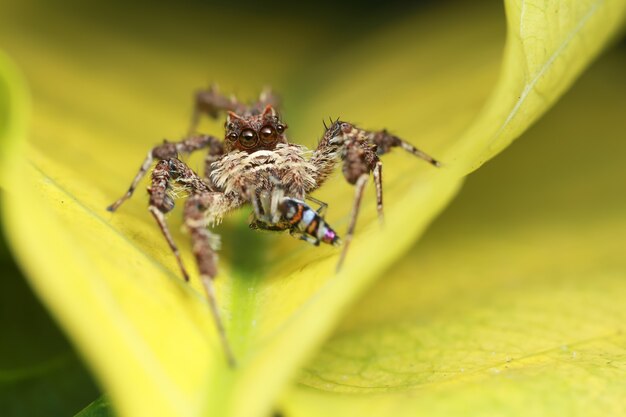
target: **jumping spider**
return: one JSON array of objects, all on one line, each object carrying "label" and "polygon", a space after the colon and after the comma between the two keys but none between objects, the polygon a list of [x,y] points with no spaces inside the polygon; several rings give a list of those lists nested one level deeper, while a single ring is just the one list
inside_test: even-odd
[{"label": "jumping spider", "polygon": [[[179,142],[166,142],[150,150],[127,192],[107,209],[113,212],[132,195],[138,183],[156,160],[151,179],[149,207],[177,260],[184,279],[188,281],[189,277],[165,220],[165,214],[173,209],[176,192],[182,188],[188,196],[184,208],[184,223],[190,234],[200,277],[207,294],[225,352],[231,365],[235,363],[217,307],[212,281],[217,273],[217,258],[216,253],[218,238],[207,229],[219,222],[227,213],[246,204],[251,204],[250,228],[274,231],[288,231],[292,235],[315,245],[321,242],[334,245],[340,244],[339,236],[323,219],[327,204],[309,195],[324,183],[341,160],[344,178],[356,188],[350,221],[337,267],[342,264],[352,238],[364,189],[370,174],[374,176],[378,214],[383,219],[382,164],[378,157],[396,147],[400,147],[435,166],[440,166],[437,161],[412,145],[384,130],[375,132],[361,129],[350,123],[338,120],[332,121],[309,158],[305,157],[310,151],[303,146],[289,143],[285,134],[287,126],[277,113],[278,99],[268,91],[263,92],[257,101],[249,105],[219,94],[214,87],[196,92],[194,112],[187,137]],[[216,119],[221,112],[227,112],[224,139],[195,133],[199,118],[204,113]],[[206,149],[204,178],[198,175],[178,158],[178,154],[187,154],[202,149]],[[304,200],[312,201],[320,206],[314,211]]]}]

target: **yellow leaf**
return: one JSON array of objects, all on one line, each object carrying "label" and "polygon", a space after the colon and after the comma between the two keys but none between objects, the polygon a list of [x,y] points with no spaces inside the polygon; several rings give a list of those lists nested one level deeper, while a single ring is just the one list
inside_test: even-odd
[{"label": "yellow leaf", "polygon": [[[24,157],[13,153],[15,182],[4,204],[11,241],[34,287],[87,358],[121,415],[251,416],[267,414],[286,383],[323,340],[354,299],[403,253],[458,190],[464,174],[517,136],[551,104],[610,37],[624,13],[623,1],[589,3],[561,15],[565,24],[544,47],[549,52],[534,63],[547,69],[537,73],[512,64],[520,60],[519,38],[509,36],[503,74],[486,108],[466,133],[461,136],[489,92],[502,43],[498,12],[477,5],[470,11],[436,11],[430,16],[410,16],[379,32],[366,33],[360,45],[347,43],[352,32],[337,33],[337,20],[302,16],[265,29],[263,41],[280,40],[280,48],[244,48],[250,33],[232,28],[254,27],[260,17],[242,14],[164,11],[155,5],[148,20],[144,9],[95,11],[67,13],[45,5],[12,5],[0,20],[0,34],[32,85],[35,108],[32,132]],[[164,136],[174,139],[185,130],[188,119],[188,96],[210,70],[210,77],[251,97],[266,82],[285,92],[286,111],[293,138],[312,146],[321,129],[311,124],[331,112],[372,129],[387,127],[445,161],[440,171],[398,152],[385,158],[386,222],[383,229],[377,224],[372,199],[367,199],[351,251],[341,275],[333,273],[338,253],[334,248],[309,248],[284,236],[263,236],[247,231],[243,213],[221,228],[224,246],[217,293],[240,367],[233,371],[226,367],[205,299],[195,279],[190,287],[180,280],[178,269],[139,194],[113,216],[103,209],[126,188],[144,153]],[[318,197],[330,202],[329,223],[345,229],[353,189],[336,179]],[[193,265],[186,235],[177,232],[187,265]],[[537,31],[533,36],[545,35],[536,17],[526,28]],[[516,100],[528,84],[531,91],[515,112]],[[541,83],[545,103],[537,104],[534,90]],[[568,68],[557,74],[547,62],[558,62]],[[181,227],[176,212],[169,220],[173,231]],[[25,14],[33,30],[26,33],[20,26]],[[213,132],[221,132],[219,122],[203,126]],[[328,51],[327,44],[343,46]]]},{"label": "yellow leaf", "polygon": [[0,50],[0,183],[5,189],[10,180],[12,159],[11,156],[20,153],[19,147],[24,138],[29,107],[24,80],[20,77],[19,72],[12,61]]},{"label": "yellow leaf", "polygon": [[451,159],[463,161],[468,152],[476,151],[480,154],[470,162],[468,169],[475,169],[503,149],[546,111],[564,93],[574,80],[600,52],[606,43],[615,32],[622,29],[625,15],[626,2],[622,0],[581,0],[577,1],[517,0],[505,0],[507,19],[507,38],[500,78],[488,102],[474,122],[457,144],[452,152]]},{"label": "yellow leaf", "polygon": [[626,106],[626,61],[622,49],[602,59],[544,120],[524,135],[523,141],[472,176],[455,201],[426,234],[421,242],[357,303],[313,361],[305,368],[298,387],[285,396],[281,410],[289,417],[338,416],[550,416],[556,415],[617,416],[626,413],[623,397],[626,347],[626,306],[622,300],[626,291],[626,233],[624,181],[626,171],[623,161],[626,145],[623,139],[623,110]]}]

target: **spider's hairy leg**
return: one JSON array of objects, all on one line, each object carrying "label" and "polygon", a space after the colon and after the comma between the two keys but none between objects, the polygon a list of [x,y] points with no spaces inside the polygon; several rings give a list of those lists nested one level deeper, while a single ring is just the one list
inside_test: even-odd
[{"label": "spider's hairy leg", "polygon": [[175,243],[165,220],[165,214],[174,208],[174,200],[170,194],[172,182],[176,183],[194,194],[211,192],[208,185],[184,163],[176,158],[159,160],[152,173],[152,181],[151,186],[147,189],[150,195],[149,210],[157,222],[167,242],[175,256],[185,280],[189,282],[189,276],[183,263],[177,246]]},{"label": "spider's hairy leg", "polygon": [[214,119],[218,118],[221,112],[232,111],[236,113],[241,113],[246,110],[247,106],[239,101],[233,96],[228,97],[220,93],[216,85],[212,84],[209,88],[198,90],[194,93],[194,106],[188,132],[189,135],[193,134],[196,130],[200,120],[200,115],[205,114]]},{"label": "spider's hairy leg", "polygon": [[377,161],[372,173],[373,174],[376,191],[377,207],[378,217],[381,225],[383,221],[383,200],[382,177],[382,161]]},{"label": "spider's hairy leg", "polygon": [[228,341],[222,319],[218,308],[213,281],[217,273],[217,257],[216,253],[217,239],[207,228],[212,219],[220,218],[227,212],[241,205],[243,201],[235,194],[226,194],[218,192],[205,192],[193,195],[185,202],[184,216],[185,224],[191,235],[193,252],[196,259],[201,281],[205,290],[224,351],[230,366],[235,367],[235,360],[233,352]]},{"label": "spider's hairy leg", "polygon": [[233,95],[227,97],[219,92],[217,86],[213,84],[207,89],[197,90],[194,95],[194,107],[188,131],[190,135],[195,132],[200,121],[200,117],[205,114],[214,119],[218,117],[221,112],[233,112],[239,115],[252,115],[262,113],[267,106],[269,106],[277,110],[280,105],[280,98],[268,87],[264,88],[259,97],[255,102],[248,104],[240,101]]},{"label": "spider's hairy leg", "polygon": [[337,273],[340,270],[347,254],[348,249],[354,234],[357,219],[364,191],[368,178],[368,174],[362,174],[357,180],[355,186],[355,195],[352,208],[348,230],[344,239],[344,245],[337,264],[336,269]]},{"label": "spider's hairy leg", "polygon": [[155,218],[176,258],[185,280],[189,281],[189,276],[183,263],[178,249],[165,222],[165,214],[173,209],[174,203],[168,192],[173,181],[187,189],[191,194],[186,203],[184,212],[185,224],[191,235],[194,253],[200,274],[201,281],[205,289],[211,309],[228,362],[233,367],[235,363],[233,354],[227,340],[223,324],[218,310],[212,281],[217,273],[216,237],[207,230],[207,225],[218,221],[229,211],[241,205],[243,201],[235,194],[227,194],[211,191],[208,185],[183,162],[175,158],[158,162],[152,174],[152,184],[149,189],[150,199],[149,209]]},{"label": "spider's hairy leg", "polygon": [[[440,167],[441,163],[436,159],[407,142],[398,137],[391,134],[386,130],[376,132],[368,131],[362,131],[365,139],[371,144],[375,146],[376,154],[379,156],[389,152],[393,147],[399,147],[436,167]],[[377,206],[379,217],[382,223],[383,215],[382,192],[382,163],[378,162],[372,173],[374,177],[375,181],[377,197]]]},{"label": "spider's hairy leg", "polygon": [[[250,187],[247,191],[247,198],[250,202],[253,208],[254,218],[260,222],[269,225],[276,225],[279,221],[280,214],[277,209],[279,201],[283,198],[284,194],[283,188],[279,186],[275,186],[269,191],[262,188]],[[273,182],[278,181],[271,177],[269,181]]]},{"label": "spider's hairy leg", "polygon": [[178,142],[170,142],[164,141],[164,143],[153,148],[149,152],[140,167],[127,192],[107,208],[107,210],[113,212],[132,196],[138,184],[148,171],[154,160],[162,160],[176,157],[180,153],[190,153],[205,148],[209,147],[209,154],[207,157],[207,165],[209,157],[223,154],[223,148],[222,141],[215,137],[207,135],[191,136]]},{"label": "spider's hairy leg", "polygon": [[399,138],[390,134],[386,131],[374,132],[360,129],[349,123],[337,120],[328,127],[311,160],[317,168],[318,174],[317,183],[323,182],[330,173],[332,166],[332,159],[342,158],[343,162],[342,171],[346,180],[356,186],[355,197],[344,247],[337,266],[338,271],[345,258],[350,243],[352,239],[359,211],[364,188],[370,173],[373,175],[376,189],[377,209],[379,219],[382,223],[383,214],[382,163],[378,157],[394,147],[400,147],[436,166],[441,166],[438,161]]},{"label": "spider's hairy leg", "polygon": [[225,151],[223,142],[219,140],[214,140],[207,145],[208,151],[204,159],[204,177],[205,181],[211,188],[215,189],[219,188],[214,185],[211,175],[214,168],[214,163],[224,156]]},{"label": "spider's hairy leg", "polygon": [[441,163],[433,157],[422,151],[406,141],[396,136],[391,134],[385,129],[384,130],[375,132],[369,131],[364,131],[366,139],[371,143],[376,145],[376,151],[378,155],[382,155],[388,152],[395,147],[399,147],[436,167],[440,167]]},{"label": "spider's hairy leg", "polygon": [[333,172],[338,162],[343,146],[343,142],[334,139],[342,134],[341,126],[342,122],[336,121],[326,128],[323,136],[319,142],[317,147],[314,151],[309,161],[315,168],[314,179],[314,185],[306,190],[307,195],[323,185]]},{"label": "spider's hairy leg", "polygon": [[152,173],[152,182],[148,191],[150,195],[150,199],[149,210],[154,217],[162,232],[170,248],[174,254],[185,281],[189,281],[189,275],[182,261],[179,250],[170,232],[165,219],[165,214],[174,208],[174,201],[168,193],[170,187],[170,183],[173,179],[173,174],[176,168],[175,159],[170,160],[161,160],[155,167]]},{"label": "spider's hairy leg", "polygon": [[375,152],[375,146],[371,144],[365,139],[363,131],[346,122],[336,121],[340,124],[338,133],[330,140],[328,144],[340,144],[341,148],[340,156],[343,161],[342,173],[347,181],[356,187],[353,207],[350,216],[350,222],[345,238],[345,243],[337,265],[337,272],[340,269],[347,254],[354,232],[366,183],[370,173],[373,173],[376,188],[377,204],[379,218],[382,222],[383,210],[382,177],[382,164]]}]

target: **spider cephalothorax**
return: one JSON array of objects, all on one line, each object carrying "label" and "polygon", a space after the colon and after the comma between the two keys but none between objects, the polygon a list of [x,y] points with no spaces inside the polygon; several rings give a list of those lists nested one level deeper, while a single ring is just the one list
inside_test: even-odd
[{"label": "spider cephalothorax", "polygon": [[226,153],[236,150],[252,153],[259,150],[272,150],[280,143],[287,143],[284,134],[287,127],[280,119],[277,113],[269,103],[262,113],[257,115],[251,114],[243,115],[239,115],[229,110],[225,125],[226,131],[224,148]]},{"label": "spider cephalothorax", "polygon": [[[354,231],[364,189],[371,172],[374,178],[378,212],[381,219],[383,214],[382,163],[378,157],[398,146],[438,167],[438,162],[412,145],[386,131],[367,131],[347,122],[336,120],[327,127],[316,148],[311,152],[303,146],[289,143],[285,135],[286,125],[280,118],[276,110],[278,100],[270,92],[264,92],[256,102],[248,104],[221,95],[213,88],[197,92],[195,107],[188,136],[179,142],[166,142],[152,149],[141,166],[128,191],[107,209],[113,212],[131,196],[140,180],[150,168],[154,160],[158,161],[152,171],[149,208],[176,257],[183,276],[188,281],[189,276],[165,221],[165,214],[173,209],[178,190],[183,189],[187,198],[184,209],[185,226],[189,231],[200,277],[206,291],[227,356],[232,365],[234,361],[217,308],[212,281],[217,274],[217,237],[209,231],[209,227],[220,222],[227,213],[244,205],[251,205],[250,228],[272,231],[288,231],[292,235],[315,245],[322,243],[334,245],[343,244],[337,268],[343,263]],[[346,180],[355,187],[355,197],[347,233],[342,242],[337,234],[323,219],[328,205],[310,195],[323,184],[339,163],[342,163],[342,172]],[[215,118],[222,112],[227,112],[224,140],[208,135],[195,134],[199,116],[203,113]],[[178,158],[178,154],[187,154],[202,149],[206,150],[204,173],[202,178]],[[319,208],[315,211],[305,200],[313,201]]]}]

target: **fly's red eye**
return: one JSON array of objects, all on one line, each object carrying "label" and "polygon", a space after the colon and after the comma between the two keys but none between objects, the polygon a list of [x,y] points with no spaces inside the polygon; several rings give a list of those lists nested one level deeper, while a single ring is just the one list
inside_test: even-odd
[{"label": "fly's red eye", "polygon": [[281,124],[279,124],[276,129],[279,134],[282,134],[285,130],[285,126]]},{"label": "fly's red eye", "polygon": [[241,145],[245,148],[250,148],[254,147],[257,143],[258,141],[258,137],[255,131],[251,129],[245,129],[241,134],[239,137],[239,141]]},{"label": "fly's red eye", "polygon": [[276,133],[273,127],[271,126],[265,126],[261,128],[260,132],[261,140],[265,143],[270,143],[275,141]]},{"label": "fly's red eye", "polygon": [[233,141],[237,140],[238,136],[235,132],[230,132],[232,133],[228,134],[228,140],[229,138],[232,142]]}]

